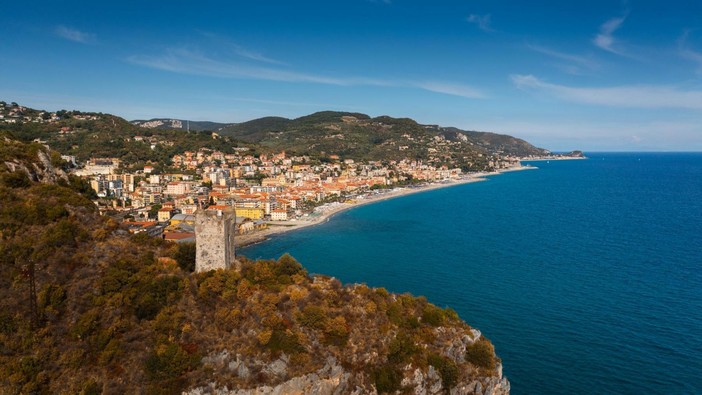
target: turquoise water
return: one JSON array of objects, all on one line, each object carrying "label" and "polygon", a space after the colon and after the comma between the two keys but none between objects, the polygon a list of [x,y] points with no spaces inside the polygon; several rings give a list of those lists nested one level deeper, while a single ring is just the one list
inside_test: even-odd
[{"label": "turquoise water", "polygon": [[238,252],[251,258],[271,258],[288,251],[312,272],[332,275],[347,283],[360,282],[424,296],[437,305],[453,307],[465,321],[481,330],[495,345],[515,394],[595,394],[702,393],[702,154],[594,153],[588,161],[533,162],[540,169],[493,176],[488,181],[435,190],[360,207],[341,213],[325,224],[283,235]]}]

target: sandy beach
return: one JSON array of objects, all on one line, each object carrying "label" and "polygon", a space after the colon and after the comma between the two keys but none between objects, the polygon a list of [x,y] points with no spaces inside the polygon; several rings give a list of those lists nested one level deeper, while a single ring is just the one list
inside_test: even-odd
[{"label": "sandy beach", "polygon": [[377,191],[369,192],[355,198],[351,202],[326,204],[318,207],[306,217],[292,221],[268,222],[268,228],[266,229],[247,234],[236,236],[235,241],[238,248],[265,241],[272,235],[284,233],[320,224],[327,221],[333,216],[343,211],[364,205],[417,193],[471,183],[485,181],[487,176],[516,171],[538,169],[533,166],[521,166],[492,172],[478,173],[471,173],[459,179],[430,183],[408,187],[399,187],[384,191]]}]

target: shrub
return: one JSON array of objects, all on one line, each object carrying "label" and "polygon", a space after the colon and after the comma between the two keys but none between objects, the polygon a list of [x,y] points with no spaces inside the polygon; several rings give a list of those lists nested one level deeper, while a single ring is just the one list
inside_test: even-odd
[{"label": "shrub", "polygon": [[10,188],[25,188],[30,187],[31,183],[26,173],[19,171],[12,172],[0,173],[0,183]]},{"label": "shrub", "polygon": [[297,319],[300,324],[307,327],[315,329],[324,329],[327,319],[326,311],[322,307],[313,305],[309,305],[304,308],[302,312],[298,314]]},{"label": "shrub", "polygon": [[179,243],[174,258],[182,270],[192,273],[195,269],[196,257],[196,247],[195,243]]},{"label": "shrub", "polygon": [[474,343],[466,348],[465,360],[476,366],[483,368],[490,369],[494,368],[496,362],[494,350],[494,346],[485,338],[482,337]]},{"label": "shrub", "polygon": [[390,342],[388,353],[388,360],[392,363],[406,363],[415,355],[420,351],[420,349],[409,334],[401,332]]},{"label": "shrub", "polygon": [[279,258],[277,262],[276,274],[280,276],[280,275],[284,275],[291,276],[299,273],[303,271],[302,265],[290,255],[286,253]]},{"label": "shrub", "polygon": [[90,380],[83,385],[81,390],[80,395],[98,395],[102,394],[102,385],[98,383],[93,380]]},{"label": "shrub", "polygon": [[291,330],[274,330],[271,335],[266,345],[271,351],[278,352],[283,352],[289,355],[306,351],[299,341],[297,336]]},{"label": "shrub", "polygon": [[326,326],[324,333],[324,339],[325,343],[334,345],[339,346],[345,345],[348,339],[349,334],[347,322],[343,316],[338,316],[333,319],[327,321],[325,326]]},{"label": "shrub", "polygon": [[401,389],[402,374],[396,366],[392,365],[384,365],[374,369],[372,373],[372,377],[378,393],[393,393]]},{"label": "shrub", "polygon": [[422,315],[422,322],[432,326],[440,326],[444,324],[445,318],[445,314],[443,310],[431,304],[427,304],[424,309]]},{"label": "shrub", "polygon": [[195,354],[190,354],[183,349],[180,345],[171,342],[170,344],[158,346],[147,358],[145,362],[145,370],[149,378],[156,380],[170,379],[178,376],[187,371],[194,369],[199,363],[199,356]]},{"label": "shrub", "polygon": [[442,384],[447,393],[458,381],[458,368],[455,362],[449,358],[436,354],[430,354],[427,359],[429,364],[430,365],[437,369],[442,380]]}]

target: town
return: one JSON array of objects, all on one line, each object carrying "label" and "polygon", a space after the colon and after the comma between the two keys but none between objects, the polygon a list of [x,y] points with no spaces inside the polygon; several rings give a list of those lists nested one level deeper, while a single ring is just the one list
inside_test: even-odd
[{"label": "town", "polygon": [[[459,135],[460,141],[451,141],[442,136],[433,136],[427,142],[429,156],[424,160],[402,155],[393,159],[363,161],[331,154],[322,158],[309,155],[288,155],[285,150],[275,153],[263,153],[250,146],[237,144],[226,151],[205,147],[175,153],[157,162],[148,161],[141,166],[128,155],[120,157],[92,157],[82,161],[75,155],[62,155],[72,173],[88,181],[96,195],[94,200],[102,213],[120,221],[131,233],[142,233],[178,242],[194,242],[194,212],[202,208],[234,207],[236,214],[236,233],[240,235],[254,234],[261,230],[275,228],[280,229],[309,224],[325,214],[372,198],[391,194],[399,188],[417,188],[423,186],[457,182],[476,176],[459,167],[449,167],[444,160],[449,152],[467,141],[465,135]],[[105,115],[64,110],[55,112],[37,111],[15,104],[2,102],[0,108],[0,122],[8,124],[17,123],[54,126],[49,135],[54,143],[66,141],[89,128],[90,122],[110,120]],[[145,147],[150,152],[173,147],[174,141],[151,132],[163,122],[145,122],[130,135],[121,137],[122,143]],[[502,153],[485,158],[485,167],[481,173],[519,168],[521,157]],[[386,128],[391,127],[378,121],[362,120],[352,116],[340,116],[341,125]],[[398,152],[408,150],[408,144],[417,143],[416,136],[406,133],[400,136],[402,142],[390,141]],[[213,143],[225,141],[217,132],[207,132]],[[343,138],[338,125],[328,125],[335,132],[329,138]],[[49,141],[36,137],[35,142],[53,146]]]}]

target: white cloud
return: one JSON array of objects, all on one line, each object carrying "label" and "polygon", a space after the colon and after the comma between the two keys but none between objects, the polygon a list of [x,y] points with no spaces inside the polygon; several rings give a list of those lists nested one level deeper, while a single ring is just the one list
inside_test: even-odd
[{"label": "white cloud", "polygon": [[563,67],[569,74],[581,74],[580,70],[583,68],[590,70],[595,70],[599,68],[598,64],[589,58],[581,56],[558,51],[539,45],[527,44],[527,48],[539,53],[547,55],[553,58],[571,63],[571,64]]},{"label": "white cloud", "polygon": [[203,36],[213,43],[219,48],[228,49],[235,55],[250,60],[266,63],[280,65],[285,65],[285,63],[275,59],[273,59],[264,55],[260,52],[254,51],[236,43],[228,39],[211,32],[203,31],[197,31]]},{"label": "white cloud", "polygon": [[222,78],[250,79],[300,83],[312,83],[330,85],[349,86],[404,87],[417,88],[433,92],[468,98],[481,98],[485,96],[476,89],[466,85],[452,82],[423,81],[417,82],[413,81],[391,80],[363,77],[334,77],[287,70],[282,68],[254,65],[240,61],[228,61],[212,58],[198,51],[185,48],[175,48],[166,50],[162,55],[136,55],[128,57],[127,62],[155,69],[184,74],[199,75]]},{"label": "white cloud", "polygon": [[62,38],[75,42],[86,44],[95,43],[95,35],[93,34],[84,32],[61,25],[55,28],[55,34]]},{"label": "white cloud", "polygon": [[433,92],[468,98],[485,98],[485,95],[479,90],[470,86],[462,84],[432,81],[415,83],[416,86],[422,89]]},{"label": "white cloud", "polygon": [[691,60],[697,64],[697,72],[698,74],[702,74],[702,53],[694,51],[690,49],[682,49],[680,53],[682,57]]},{"label": "white cloud", "polygon": [[598,47],[606,51],[617,54],[622,55],[624,54],[622,52],[614,47],[617,42],[613,35],[613,34],[622,24],[626,18],[624,15],[624,17],[612,18],[601,25],[598,33],[593,40],[593,43]]},{"label": "white cloud", "polygon": [[184,48],[167,49],[164,54],[152,56],[146,55],[139,55],[131,56],[127,60],[132,63],[156,69],[180,73],[226,78],[247,78],[276,81],[297,82],[308,82],[337,85],[349,85],[347,81],[339,79],[289,71],[268,67],[254,66],[240,62],[226,62],[211,58],[197,51]]},{"label": "white cloud", "polygon": [[672,108],[698,110],[702,110],[702,91],[682,90],[671,86],[649,85],[637,85],[593,88],[573,87],[548,83],[543,81],[532,75],[511,75],[510,78],[517,87],[523,89],[530,89],[542,91],[564,100],[581,103],[617,107],[642,108]]},{"label": "white cloud", "polygon": [[491,14],[481,15],[475,14],[471,14],[465,19],[469,22],[475,24],[482,30],[486,32],[492,32],[493,30],[491,27]]},{"label": "white cloud", "polygon": [[697,68],[696,73],[702,75],[702,53],[695,51],[691,49],[687,46],[687,40],[690,32],[688,30],[682,35],[678,41],[678,47],[680,56],[684,58],[692,61],[697,64]]}]

